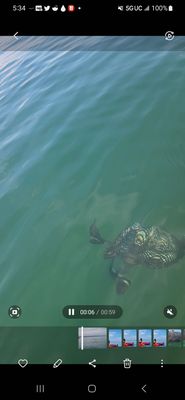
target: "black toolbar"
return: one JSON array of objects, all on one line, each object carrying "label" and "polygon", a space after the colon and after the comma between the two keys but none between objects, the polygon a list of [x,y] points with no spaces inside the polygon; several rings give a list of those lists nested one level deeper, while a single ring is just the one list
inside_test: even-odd
[{"label": "black toolbar", "polygon": [[[135,395],[137,399],[146,397],[151,399],[158,395],[160,398],[163,394],[166,398],[169,393],[171,396],[181,394],[184,388],[183,379],[180,378],[184,372],[184,365],[179,366],[169,365],[162,369],[158,366],[134,366],[130,369],[126,369],[122,366],[110,366],[102,365],[94,368],[90,365],[85,366],[63,365],[55,369],[50,366],[43,367],[34,365],[21,368],[18,365],[10,367],[6,366],[0,367],[1,377],[6,379],[2,379],[1,388],[2,393],[6,393],[7,397],[10,395],[16,396],[20,399],[28,398],[35,399],[38,397],[43,399],[62,398],[67,391],[68,396],[73,395],[77,395],[83,399],[92,398],[100,398],[100,395],[107,396],[113,396],[113,399],[117,395],[123,397]],[[11,384],[7,385],[7,376]]]},{"label": "black toolbar", "polygon": [[0,34],[4,36],[14,35],[18,30],[21,36],[36,36],[85,35],[110,35],[117,36],[122,35],[133,36],[149,36],[162,35],[166,32],[173,32],[177,36],[184,35],[185,31],[185,26],[180,23],[180,17],[183,13],[185,6],[182,2],[178,4],[166,0],[147,2],[147,0],[142,1],[138,0],[130,1],[107,1],[88,0],[62,1],[34,2],[31,0],[27,2],[12,0],[4,3],[1,7],[1,15]]}]

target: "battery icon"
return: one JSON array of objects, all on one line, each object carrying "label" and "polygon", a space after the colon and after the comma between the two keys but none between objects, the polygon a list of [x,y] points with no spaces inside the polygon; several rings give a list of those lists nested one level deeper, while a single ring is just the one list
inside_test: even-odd
[{"label": "battery icon", "polygon": [[171,4],[168,8],[168,11],[173,11],[173,6]]}]

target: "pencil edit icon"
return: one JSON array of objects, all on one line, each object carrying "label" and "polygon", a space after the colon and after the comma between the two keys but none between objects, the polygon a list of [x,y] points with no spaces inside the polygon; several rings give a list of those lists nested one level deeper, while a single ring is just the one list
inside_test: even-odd
[{"label": "pencil edit icon", "polygon": [[55,361],[53,365],[53,368],[58,368],[62,363],[62,359],[59,359]]}]

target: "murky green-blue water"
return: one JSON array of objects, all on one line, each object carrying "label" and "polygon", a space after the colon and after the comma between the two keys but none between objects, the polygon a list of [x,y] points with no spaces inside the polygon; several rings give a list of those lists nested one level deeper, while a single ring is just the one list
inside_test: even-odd
[{"label": "murky green-blue water", "polygon": [[[62,308],[67,304],[119,304],[124,310],[123,316],[119,321],[119,326],[171,326],[171,321],[165,319],[162,310],[167,304],[174,304],[179,312],[173,324],[183,326],[185,322],[184,308],[185,300],[185,258],[167,270],[150,270],[143,266],[132,268],[128,276],[133,284],[123,296],[117,295],[114,283],[109,275],[108,264],[103,258],[103,247],[90,244],[88,234],[89,226],[95,217],[103,236],[111,240],[126,226],[138,221],[147,225],[158,225],[178,236],[185,234],[185,142],[184,137],[185,115],[184,111],[185,99],[185,55],[180,52],[149,52],[69,51],[61,52],[18,51],[0,53],[1,73],[0,100],[1,104],[0,121],[0,211],[1,219],[0,286],[0,326],[65,326],[69,324],[62,315]],[[11,304],[19,304],[23,311],[22,317],[14,321],[8,315],[7,310]],[[70,325],[79,325],[78,321],[72,320]],[[116,326],[117,322],[105,321],[110,325]],[[96,326],[104,326],[101,321],[96,321]],[[87,324],[94,326],[94,320]]]}]

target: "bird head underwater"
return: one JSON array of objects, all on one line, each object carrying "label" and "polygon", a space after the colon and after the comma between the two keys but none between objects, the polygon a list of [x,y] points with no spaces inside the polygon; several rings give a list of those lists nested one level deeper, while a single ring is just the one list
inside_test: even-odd
[{"label": "bird head underwater", "polygon": [[[117,293],[122,294],[126,291],[132,282],[125,277],[125,270],[135,265],[143,265],[149,268],[159,268],[167,267],[174,264],[185,255],[185,235],[180,239],[156,226],[144,226],[139,223],[136,223],[122,230],[112,242],[105,240],[101,235],[94,221],[89,230],[90,238],[90,242],[94,244],[105,244],[104,257],[106,259],[110,259],[110,265],[109,269],[111,276],[116,280],[116,285]],[[118,268],[115,265],[115,259],[117,258],[121,259],[123,265]]]}]

